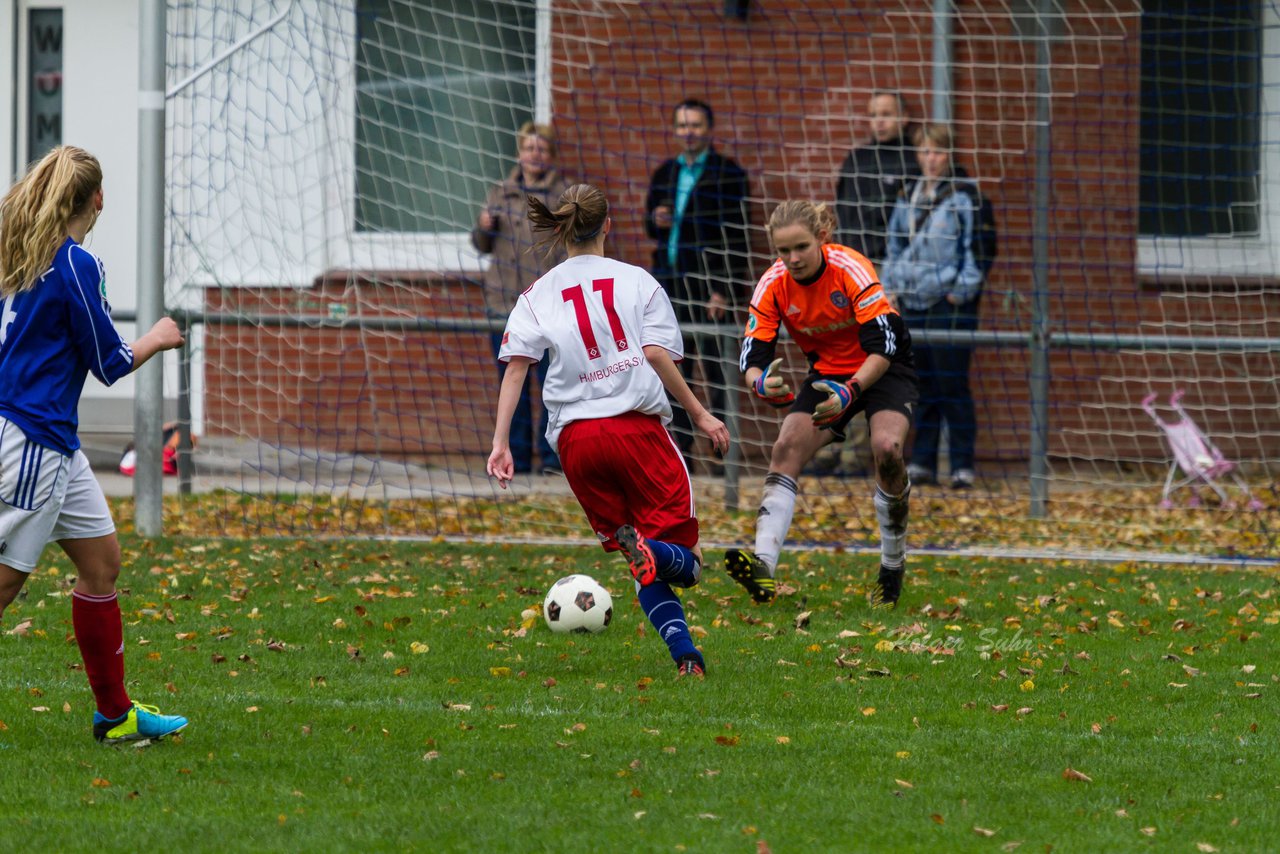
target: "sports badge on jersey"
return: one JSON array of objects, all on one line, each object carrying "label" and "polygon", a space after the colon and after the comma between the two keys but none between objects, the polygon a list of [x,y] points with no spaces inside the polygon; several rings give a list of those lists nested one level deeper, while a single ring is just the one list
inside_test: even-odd
[{"label": "sports badge on jersey", "polygon": [[103,309],[109,316],[112,310],[108,301],[106,280],[105,267],[101,259],[94,256],[98,267],[100,279],[100,296]]},{"label": "sports badge on jersey", "polygon": [[830,299],[834,306],[839,309],[846,309],[849,305],[849,299],[841,290],[833,290],[830,294]]}]

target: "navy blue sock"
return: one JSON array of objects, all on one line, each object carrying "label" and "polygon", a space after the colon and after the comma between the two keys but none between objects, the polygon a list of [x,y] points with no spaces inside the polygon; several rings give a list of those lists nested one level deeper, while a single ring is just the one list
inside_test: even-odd
[{"label": "navy blue sock", "polygon": [[668,583],[661,579],[655,579],[652,583],[638,590],[638,598],[644,612],[659,634],[668,646],[673,659],[678,661],[681,656],[690,654],[697,655],[701,659],[694,645],[686,623],[684,610],[681,601]]},{"label": "navy blue sock", "polygon": [[646,539],[654,558],[658,577],[680,587],[688,588],[697,584],[700,576],[700,565],[691,550],[683,546],[653,539]]}]

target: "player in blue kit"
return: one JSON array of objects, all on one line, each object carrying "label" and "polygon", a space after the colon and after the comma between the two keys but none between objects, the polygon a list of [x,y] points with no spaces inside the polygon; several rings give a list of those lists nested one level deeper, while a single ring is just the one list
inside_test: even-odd
[{"label": "player in blue kit", "polygon": [[8,191],[0,205],[0,616],[17,595],[49,541],[56,541],[78,569],[71,602],[74,633],[96,703],[92,733],[100,742],[115,743],[161,738],[185,728],[187,720],[132,701],[125,690],[122,621],[115,585],[121,566],[121,551],[104,494],[92,473],[77,436],[79,398],[89,372],[108,386],[130,373],[159,352],[181,346],[184,338],[172,318],[163,318],[131,345],[122,339],[110,320],[102,262],[81,246],[103,208],[102,170],[96,158],[75,146],[60,146],[51,151]]}]

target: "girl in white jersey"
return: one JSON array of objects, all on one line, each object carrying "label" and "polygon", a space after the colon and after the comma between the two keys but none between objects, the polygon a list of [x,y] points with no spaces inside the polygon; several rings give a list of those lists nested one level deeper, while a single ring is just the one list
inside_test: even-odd
[{"label": "girl in white jersey", "polygon": [[727,428],[704,408],[685,382],[674,361],[683,358],[682,337],[666,293],[652,276],[642,269],[604,257],[604,242],[611,228],[606,197],[597,187],[580,183],[562,193],[554,212],[534,196],[527,199],[534,230],[546,233],[542,243],[565,248],[569,258],[532,284],[519,298],[504,331],[499,359],[507,363],[499,394],[495,433],[486,471],[504,487],[515,476],[509,438],[511,420],[528,368],[545,356],[550,362],[542,394],[548,414],[547,440],[559,455],[564,473],[606,552],[621,550],[627,558],[642,608],[668,646],[680,675],[705,675],[706,664],[690,637],[681,601],[671,587],[691,587],[699,581],[702,559],[690,480],[681,455],[666,428],[672,417],[669,391],[721,454],[729,448]]},{"label": "girl in white jersey", "polygon": [[107,743],[160,738],[184,728],[188,720],[131,701],[125,689],[121,613],[114,584],[121,568],[121,552],[106,500],[78,443],[76,408],[88,372],[109,386],[159,352],[180,346],[184,340],[174,320],[164,317],[132,345],[125,344],[110,321],[101,262],[80,246],[103,208],[102,170],[97,160],[82,149],[62,145],[48,153],[0,201],[0,606],[1,616],[37,565],[47,542],[56,541],[76,566],[77,580],[71,597],[74,633],[97,706],[93,721],[94,737]]}]

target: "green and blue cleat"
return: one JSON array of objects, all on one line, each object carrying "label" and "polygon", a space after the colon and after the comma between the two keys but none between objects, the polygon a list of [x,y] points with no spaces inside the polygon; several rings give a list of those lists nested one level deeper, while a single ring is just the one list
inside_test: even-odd
[{"label": "green and blue cleat", "polygon": [[105,744],[114,745],[130,742],[154,741],[179,732],[188,725],[187,719],[181,716],[160,714],[157,707],[134,702],[132,707],[127,713],[116,719],[109,719],[95,711],[93,721],[93,730],[95,739]]}]

